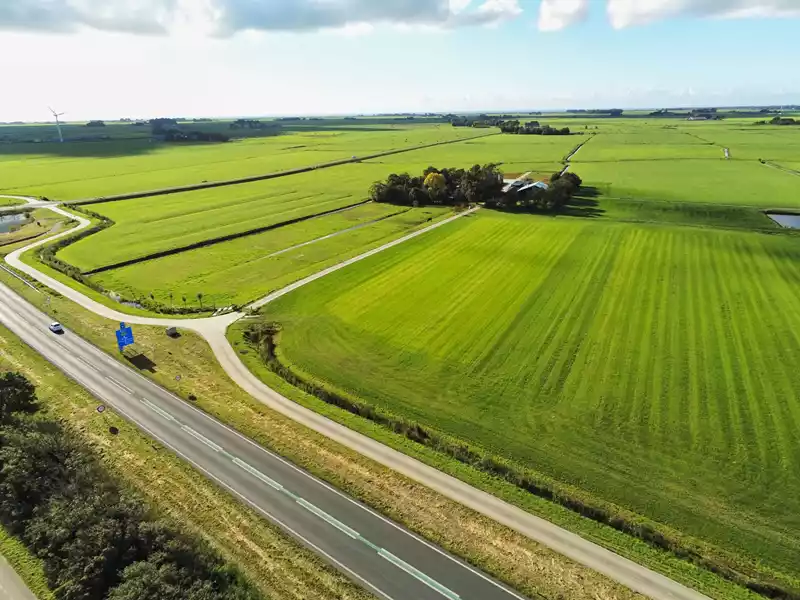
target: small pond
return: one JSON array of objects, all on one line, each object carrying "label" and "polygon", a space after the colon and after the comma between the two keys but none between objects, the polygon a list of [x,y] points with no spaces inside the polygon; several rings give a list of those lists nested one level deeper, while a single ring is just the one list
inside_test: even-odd
[{"label": "small pond", "polygon": [[0,215],[0,234],[10,232],[15,227],[23,224],[28,221],[28,213],[19,213],[17,214]]},{"label": "small pond", "polygon": [[800,229],[800,214],[787,214],[769,213],[766,215],[782,227]]}]

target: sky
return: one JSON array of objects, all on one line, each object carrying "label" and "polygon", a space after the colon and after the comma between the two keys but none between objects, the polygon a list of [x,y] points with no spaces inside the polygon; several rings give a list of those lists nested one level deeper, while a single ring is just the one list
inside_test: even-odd
[{"label": "sky", "polygon": [[363,114],[409,112],[544,110],[574,108],[646,108],[800,103],[800,0],[0,0],[0,58],[3,85],[0,89],[0,121],[46,121],[51,105],[68,120],[129,118]]}]

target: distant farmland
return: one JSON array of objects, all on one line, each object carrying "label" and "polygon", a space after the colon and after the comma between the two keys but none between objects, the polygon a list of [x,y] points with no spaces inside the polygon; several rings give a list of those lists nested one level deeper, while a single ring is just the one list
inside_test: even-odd
[{"label": "distant farmland", "polygon": [[353,155],[362,155],[487,134],[485,130],[454,128],[446,124],[432,125],[361,125],[345,127],[327,126],[323,123],[314,130],[290,130],[281,134],[217,144],[167,144],[140,137],[133,139],[116,139],[104,142],[75,142],[63,144],[11,144],[0,147],[0,193],[25,193],[48,196],[60,200],[72,200],[132,192],[263,174],[349,158]]},{"label": "distant farmland", "polygon": [[800,248],[795,237],[668,226],[645,226],[484,213],[342,270],[266,307],[266,318],[283,324],[279,350],[282,360],[297,370],[395,414],[455,436],[700,539],[743,564],[755,558],[796,586],[800,561],[800,452],[794,435],[800,423],[800,374],[795,365],[800,352],[800,315],[795,293],[800,279]]}]

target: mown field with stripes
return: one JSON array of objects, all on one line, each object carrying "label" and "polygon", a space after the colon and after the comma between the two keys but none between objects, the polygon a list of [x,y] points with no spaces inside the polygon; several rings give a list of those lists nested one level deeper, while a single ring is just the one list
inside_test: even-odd
[{"label": "mown field with stripes", "polygon": [[340,271],[264,308],[266,318],[282,323],[278,357],[300,373],[405,418],[446,433],[586,492],[592,497],[646,517],[707,546],[740,566],[756,566],[790,588],[800,583],[800,374],[796,364],[800,351],[800,240],[795,236],[667,225],[650,225],[482,212]]}]

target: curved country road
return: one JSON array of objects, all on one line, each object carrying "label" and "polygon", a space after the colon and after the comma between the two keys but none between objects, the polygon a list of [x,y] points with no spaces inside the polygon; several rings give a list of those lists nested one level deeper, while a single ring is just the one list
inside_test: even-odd
[{"label": "curved country road", "polygon": [[[47,206],[50,210],[79,222],[78,227],[36,242],[7,255],[6,263],[93,312],[107,318],[134,324],[177,327],[193,330],[204,337],[227,374],[248,393],[269,407],[323,435],[456,501],[654,600],[709,600],[706,596],[666,577],[465,483],[368,437],[347,428],[291,401],[265,385],[246,368],[226,339],[225,332],[228,326],[243,317],[244,313],[233,313],[216,317],[183,320],[141,317],[121,313],[95,301],[76,290],[21,262],[20,255],[28,250],[88,227],[89,221],[55,206]],[[259,308],[278,298],[328,274],[440,227],[477,210],[472,209],[407,235],[300,280],[252,304],[251,308]]]}]

